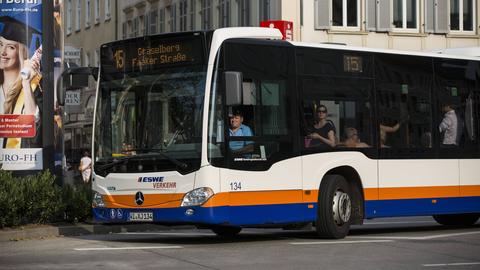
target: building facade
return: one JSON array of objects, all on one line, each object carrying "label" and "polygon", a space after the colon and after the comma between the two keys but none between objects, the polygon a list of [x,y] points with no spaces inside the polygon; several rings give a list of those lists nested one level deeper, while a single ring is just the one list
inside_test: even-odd
[{"label": "building facade", "polygon": [[479,20],[480,8],[477,0],[302,0],[299,4],[302,11],[299,15],[300,29],[300,40],[308,42],[325,42],[344,43],[348,45],[375,48],[382,48],[417,51],[432,51],[450,48],[480,46]]},{"label": "building facade", "polygon": [[[64,42],[65,46],[64,61],[67,67],[77,66],[90,67],[98,67],[100,62],[100,45],[104,43],[113,41],[118,39],[117,32],[117,1],[113,0],[64,0],[63,8]],[[91,141],[93,112],[95,101],[95,91],[96,85],[94,80],[90,79],[89,86],[80,89],[67,91],[67,99],[64,108],[64,139],[65,153],[68,163],[73,166],[81,159],[82,151],[91,149]]]},{"label": "building facade", "polygon": [[124,1],[119,1],[119,20],[121,24],[118,35],[123,39],[146,35],[174,32],[201,30],[207,30],[226,27],[249,26],[259,26],[260,21],[269,20],[280,20],[282,17],[282,0],[128,0]]},{"label": "building facade", "polygon": [[119,38],[129,38],[146,35],[171,32],[212,29],[224,27],[247,26],[259,26],[261,20],[283,20],[292,21],[294,25],[294,40],[317,43],[322,42],[341,43],[354,46],[420,51],[432,51],[448,48],[480,46],[479,23],[480,6],[477,0],[294,0],[129,0],[119,2]]}]

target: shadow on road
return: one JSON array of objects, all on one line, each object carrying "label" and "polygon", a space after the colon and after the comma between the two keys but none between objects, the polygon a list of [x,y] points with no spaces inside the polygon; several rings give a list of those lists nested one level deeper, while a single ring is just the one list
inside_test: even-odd
[{"label": "shadow on road", "polygon": [[[275,241],[279,241],[289,239],[319,239],[315,232],[315,227],[310,230],[293,230],[271,229],[244,229],[238,236],[231,238],[226,238],[218,237],[209,230],[189,229],[191,230],[177,230],[140,232],[120,233],[114,233],[106,235],[88,236],[79,236],[77,238],[126,243],[149,244],[195,245],[256,242]],[[349,236],[377,236],[382,235],[397,236],[406,233],[415,233],[417,236],[455,230],[470,229],[480,229],[480,224],[466,227],[458,227],[435,225],[431,223],[427,223],[424,225],[418,225],[408,226],[408,224],[374,226],[370,225],[360,226],[353,226],[350,232]]]}]

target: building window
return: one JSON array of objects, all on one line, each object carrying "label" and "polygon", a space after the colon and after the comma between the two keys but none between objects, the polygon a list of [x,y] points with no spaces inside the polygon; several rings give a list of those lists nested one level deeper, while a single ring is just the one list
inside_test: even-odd
[{"label": "building window", "polygon": [[271,8],[270,10],[271,1],[269,0],[261,0],[259,1],[260,5],[260,21],[270,20],[272,17],[270,13]]},{"label": "building window", "polygon": [[86,28],[90,27],[91,11],[91,5],[90,0],[86,0],[85,3],[85,26]]},{"label": "building window", "polygon": [[450,31],[473,31],[475,23],[474,15],[476,7],[475,6],[475,1],[471,0],[450,0]]},{"label": "building window", "polygon": [[127,37],[127,22],[124,22],[122,25],[122,39],[126,39]]},{"label": "building window", "polygon": [[131,37],[137,37],[139,34],[139,19],[137,16],[135,19],[134,17],[133,23],[133,27],[131,35]]},{"label": "building window", "polygon": [[337,27],[359,27],[359,14],[360,10],[359,5],[359,0],[332,0],[332,12],[331,16],[332,20],[332,26]]},{"label": "building window", "polygon": [[159,12],[159,33],[164,33],[165,31],[165,9],[160,9]]},{"label": "building window", "polygon": [[67,3],[67,10],[66,23],[67,29],[66,33],[67,35],[71,34],[72,30],[72,20],[73,16],[72,7],[72,0],[68,0]]},{"label": "building window", "polygon": [[138,18],[139,27],[138,25],[139,31],[139,35],[141,36],[145,36],[146,34],[146,24],[145,17],[144,15],[140,15]]},{"label": "building window", "polygon": [[98,67],[100,66],[100,50],[98,49],[95,50],[94,60],[95,66]]},{"label": "building window", "polygon": [[76,31],[80,31],[81,25],[81,12],[82,14],[81,0],[77,0],[76,13],[76,24],[75,29]]},{"label": "building window", "polygon": [[149,17],[149,34],[157,34],[157,26],[158,14],[158,10],[154,9],[156,10],[151,11]]},{"label": "building window", "polygon": [[179,13],[180,25],[180,31],[186,31],[187,29],[187,17],[188,3],[187,5],[188,0],[181,0],[179,4],[179,9],[180,15]]},{"label": "building window", "polygon": [[89,67],[90,65],[90,55],[87,51],[84,55],[84,61],[83,66],[85,67]]},{"label": "building window", "polygon": [[169,31],[171,32],[175,32],[177,28],[176,23],[177,18],[176,13],[176,4],[170,5],[172,6],[167,7],[167,9],[169,12],[169,21],[168,19]]},{"label": "building window", "polygon": [[196,26],[196,0],[190,0],[190,30],[195,30]]},{"label": "building window", "polygon": [[241,26],[250,26],[250,0],[237,0],[238,2],[238,25]]},{"label": "building window", "polygon": [[100,21],[100,0],[95,0],[94,12],[95,18],[95,24],[98,24]]},{"label": "building window", "polygon": [[218,7],[219,13],[219,24],[218,22],[219,27],[229,27],[231,24],[231,7],[230,0],[220,0],[219,3]]},{"label": "building window", "polygon": [[393,27],[396,29],[401,29],[405,30],[418,29],[418,0],[393,0]]},{"label": "building window", "polygon": [[111,1],[109,0],[105,0],[105,21],[109,20],[111,17]]},{"label": "building window", "polygon": [[201,0],[201,9],[200,13],[201,17],[201,21],[202,29],[206,30],[212,28],[212,20],[211,1],[209,0]]}]

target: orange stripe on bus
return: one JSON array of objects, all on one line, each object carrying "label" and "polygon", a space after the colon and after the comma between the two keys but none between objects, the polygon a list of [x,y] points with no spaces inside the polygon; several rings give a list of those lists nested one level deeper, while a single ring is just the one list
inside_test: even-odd
[{"label": "orange stripe on bus", "polygon": [[227,205],[232,206],[263,205],[282,204],[302,203],[303,201],[302,196],[303,190],[282,190],[280,191],[256,191],[240,192],[220,193],[215,195],[208,201],[203,205],[204,207],[225,206]]},{"label": "orange stripe on bus", "polygon": [[435,198],[442,197],[459,197],[459,186],[431,186],[427,187],[406,187],[384,188],[379,188],[379,199],[382,200],[405,199]]},{"label": "orange stripe on bus", "polygon": [[367,200],[378,200],[379,195],[378,194],[378,189],[376,188],[365,188],[364,191],[364,199]]},{"label": "orange stripe on bus", "polygon": [[[203,207],[234,206],[265,205],[280,204],[307,203],[317,203],[318,197],[318,190],[277,190],[275,191],[255,191],[225,192],[217,193],[204,204]],[[365,201],[382,200],[409,199],[436,198],[480,196],[480,185],[471,185],[469,186],[440,186],[418,187],[372,188],[363,189]],[[178,193],[174,194],[145,194],[144,199],[145,203],[140,206],[136,206],[134,195],[104,195],[103,197],[107,207],[144,208],[164,208],[179,207],[184,194]]]},{"label": "orange stripe on bus", "polygon": [[460,186],[460,196],[465,197],[476,196],[480,196],[480,186],[478,185],[471,185],[467,186]]}]

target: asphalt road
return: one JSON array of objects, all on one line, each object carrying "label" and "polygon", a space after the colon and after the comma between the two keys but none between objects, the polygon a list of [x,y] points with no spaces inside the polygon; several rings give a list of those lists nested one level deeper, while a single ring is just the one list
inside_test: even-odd
[{"label": "asphalt road", "polygon": [[448,228],[438,225],[429,217],[382,219],[367,221],[365,225],[353,227],[350,236],[341,240],[324,240],[316,238],[314,231],[304,230],[286,231],[278,229],[244,229],[238,238],[229,240],[218,238],[208,230],[179,230],[93,235],[78,237],[55,237],[43,239],[4,242],[0,243],[0,269],[184,269],[358,269],[433,269],[480,269],[480,223],[473,227],[465,228]]}]

